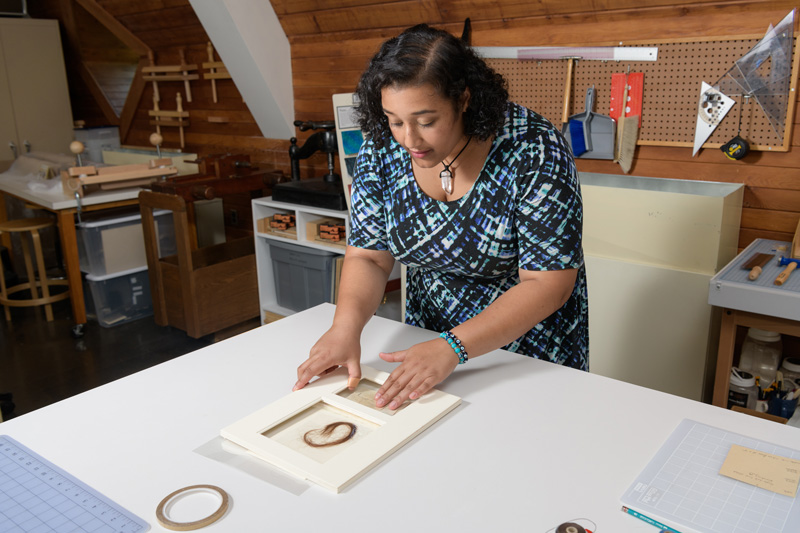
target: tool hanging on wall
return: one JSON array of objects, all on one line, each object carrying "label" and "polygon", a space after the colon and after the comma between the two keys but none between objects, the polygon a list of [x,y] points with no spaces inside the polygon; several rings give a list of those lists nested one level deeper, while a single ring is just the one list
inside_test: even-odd
[{"label": "tool hanging on wall", "polygon": [[[720,147],[720,148],[727,157],[732,160],[740,160],[746,156],[749,151],[749,145],[747,141],[740,136],[741,130],[742,108],[745,104],[741,103],[739,105],[739,115],[737,133],[735,137]],[[752,95],[747,94],[743,96],[748,105],[752,96]]]},{"label": "tool hanging on wall", "polygon": [[214,55],[214,49],[212,43],[208,41],[207,48],[208,61],[201,64],[203,69],[207,69],[209,71],[203,73],[203,78],[207,80],[211,80],[212,90],[212,98],[214,103],[218,103],[218,97],[216,84],[216,80],[221,79],[231,79],[231,76],[227,69],[222,61],[216,61]]},{"label": "tool hanging on wall", "polygon": [[192,102],[190,81],[199,79],[199,75],[191,72],[198,70],[197,64],[186,64],[184,50],[180,48],[179,52],[181,64],[177,65],[156,66],[154,56],[152,52],[148,53],[151,66],[142,68],[143,75],[142,80],[153,82],[154,98],[160,100],[158,85],[159,82],[175,81],[183,81],[186,94],[187,102]]},{"label": "tool hanging on wall", "polygon": [[[617,128],[615,161],[619,163],[624,173],[628,174],[632,166],[636,145],[641,117],[640,115],[635,114],[629,105],[630,101],[630,76],[629,73],[625,75],[623,92],[619,108],[619,116],[617,120]],[[641,113],[641,100],[638,105],[639,113]]]},{"label": "tool hanging on wall", "polygon": [[569,129],[566,135],[568,141],[573,148],[574,156],[583,159],[614,159],[615,122],[611,117],[597,113],[593,111],[595,100],[595,86],[589,86],[586,93],[585,108],[584,113],[570,117]]},{"label": "tool hanging on wall", "polygon": [[[757,102],[781,142],[783,139],[790,94],[792,71],[791,64],[795,10],[794,9],[775,27],[769,27],[764,37],[743,56],[736,61],[733,67],[712,86],[702,81],[701,98],[695,135],[693,157],[697,153],[733,104],[730,96],[740,96],[751,95]],[[720,95],[723,97],[722,106],[716,109],[718,116],[714,124],[702,118],[704,105]]]},{"label": "tool hanging on wall", "polygon": [[567,61],[567,72],[566,76],[564,97],[562,117],[562,134],[567,135],[569,128],[569,112],[572,95],[572,82],[574,62],[580,58],[573,56],[567,56],[563,58]]},{"label": "tool hanging on wall", "polygon": [[701,95],[698,107],[693,152],[693,156],[697,154],[702,146],[721,122],[733,106],[735,101],[718,90],[714,88],[705,82],[701,82]]},{"label": "tool hanging on wall", "polygon": [[188,118],[189,112],[183,110],[181,93],[176,93],[176,111],[159,110],[158,101],[154,98],[154,109],[149,111],[148,115],[153,118],[150,122],[151,125],[156,127],[156,132],[161,135],[161,127],[178,127],[180,134],[180,147],[185,148],[184,128],[190,125]]}]

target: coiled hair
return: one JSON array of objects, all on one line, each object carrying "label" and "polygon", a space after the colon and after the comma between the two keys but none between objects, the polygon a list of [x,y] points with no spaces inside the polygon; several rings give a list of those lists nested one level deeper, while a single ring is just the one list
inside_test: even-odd
[{"label": "coiled hair", "polygon": [[361,78],[356,91],[359,101],[354,113],[361,129],[381,148],[391,137],[388,120],[383,111],[381,92],[386,87],[413,87],[430,84],[457,109],[466,88],[470,88],[470,99],[464,118],[464,134],[485,140],[494,135],[503,124],[508,98],[506,81],[485,63],[466,43],[445,31],[436,29],[422,23],[407,29],[397,36],[386,41],[371,60]]}]

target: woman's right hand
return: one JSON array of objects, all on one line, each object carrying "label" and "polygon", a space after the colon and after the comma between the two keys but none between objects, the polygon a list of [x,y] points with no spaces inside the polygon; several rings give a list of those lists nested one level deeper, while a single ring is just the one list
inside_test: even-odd
[{"label": "woman's right hand", "polygon": [[293,388],[293,392],[302,388],[312,379],[317,376],[321,376],[335,370],[341,366],[346,366],[349,373],[348,386],[352,391],[357,386],[361,377],[360,360],[360,332],[343,327],[334,325],[325,333],[320,338],[311,349],[307,360],[297,368],[297,381]]}]

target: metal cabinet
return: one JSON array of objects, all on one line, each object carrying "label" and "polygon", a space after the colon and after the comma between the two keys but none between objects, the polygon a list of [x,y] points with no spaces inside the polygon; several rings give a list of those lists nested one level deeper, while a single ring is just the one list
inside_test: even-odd
[{"label": "metal cabinet", "polygon": [[68,147],[73,138],[73,121],[58,22],[54,20],[0,18],[0,170],[7,168],[16,156],[29,151],[63,153],[68,153]]}]

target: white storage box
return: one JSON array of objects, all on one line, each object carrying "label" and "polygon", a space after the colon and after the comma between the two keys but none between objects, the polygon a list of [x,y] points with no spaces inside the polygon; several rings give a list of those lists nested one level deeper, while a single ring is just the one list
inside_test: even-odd
[{"label": "white storage box", "polygon": [[[78,227],[78,237],[80,265],[82,271],[93,276],[105,276],[147,266],[143,232],[141,222],[141,214],[137,212],[127,215],[82,222]],[[176,251],[173,220],[169,210],[155,210],[154,219],[159,240],[159,257],[174,255]]]},{"label": "white storage box", "polygon": [[91,301],[87,296],[87,313],[96,316],[98,323],[103,327],[111,327],[152,315],[153,311],[147,266],[139,268],[104,276],[86,275],[87,295],[91,293]]}]

